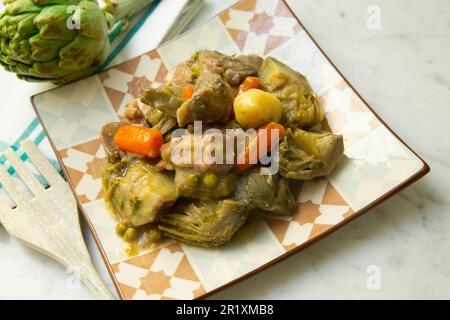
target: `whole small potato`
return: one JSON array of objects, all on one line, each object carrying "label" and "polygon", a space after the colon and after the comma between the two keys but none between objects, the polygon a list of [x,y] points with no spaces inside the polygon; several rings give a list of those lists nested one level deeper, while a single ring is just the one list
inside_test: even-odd
[{"label": "whole small potato", "polygon": [[269,93],[259,89],[250,89],[237,96],[234,101],[234,111],[237,122],[244,128],[256,128],[264,124],[272,121],[279,122],[282,114],[282,108],[281,103],[277,97]]}]

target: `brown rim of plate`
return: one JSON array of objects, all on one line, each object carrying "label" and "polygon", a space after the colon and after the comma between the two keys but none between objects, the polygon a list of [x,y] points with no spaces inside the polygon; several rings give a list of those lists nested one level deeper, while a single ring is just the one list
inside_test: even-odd
[{"label": "brown rim of plate", "polygon": [[[374,110],[347,79],[323,50],[310,33],[305,27],[286,0],[281,0],[287,7],[302,28],[329,62],[353,91],[380,122],[405,146],[422,162],[423,166],[419,171],[392,189],[362,208],[332,227],[292,249],[264,264],[241,276],[198,297],[194,298],[194,300],[206,298],[230,286],[249,278],[259,272],[264,270],[298,252],[312,245],[318,241],[324,238],[386,200],[408,187],[431,171],[430,166],[407,144],[396,134]],[[97,247],[100,253],[119,296],[123,301],[124,297],[122,291],[113,271],[100,240],[88,216],[80,203],[74,187],[70,179],[66,168],[52,140],[38,111],[34,102],[34,98],[43,93],[54,90],[53,88],[34,95],[30,97],[33,108],[45,132],[51,146],[54,151],[77,202],[79,210],[82,214],[94,238]],[[152,51],[175,41],[179,38],[199,28],[204,24],[174,38],[158,47],[151,50]],[[236,5],[239,1],[207,20],[207,22],[217,17],[223,12],[228,10]],[[104,70],[104,72],[115,67],[114,66]]]}]

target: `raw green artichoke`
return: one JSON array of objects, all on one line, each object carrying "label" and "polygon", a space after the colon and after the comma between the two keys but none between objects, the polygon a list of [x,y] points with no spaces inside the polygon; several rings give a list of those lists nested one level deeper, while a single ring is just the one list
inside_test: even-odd
[{"label": "raw green artichoke", "polygon": [[290,179],[309,180],[318,177],[330,174],[333,170],[344,152],[343,137],[329,132],[321,131],[306,131],[295,128],[288,128],[285,136],[280,145],[280,174],[285,177]]},{"label": "raw green artichoke", "polygon": [[117,21],[132,14],[152,2],[152,0],[108,0],[104,11],[100,8],[95,0],[4,0],[5,10],[0,16],[0,62],[6,70],[17,73],[18,77],[30,81],[49,81],[56,84],[63,84],[89,75],[105,61],[109,48],[108,32],[110,27]]}]

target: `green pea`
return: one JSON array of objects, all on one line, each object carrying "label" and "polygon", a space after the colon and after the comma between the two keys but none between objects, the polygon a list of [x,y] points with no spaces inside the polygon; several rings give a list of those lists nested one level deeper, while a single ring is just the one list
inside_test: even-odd
[{"label": "green pea", "polygon": [[124,240],[125,241],[129,243],[134,242],[138,237],[138,233],[136,229],[131,227],[129,228],[128,228],[124,234],[123,238]]},{"label": "green pea", "polygon": [[192,65],[191,68],[191,70],[194,75],[194,76],[198,76],[199,72],[200,74],[200,70],[199,66],[195,65]]},{"label": "green pea", "polygon": [[161,237],[161,232],[159,230],[155,228],[148,231],[148,240],[150,243],[154,243],[159,241]]},{"label": "green pea", "polygon": [[119,222],[116,226],[115,230],[117,235],[121,236],[122,237],[123,237],[128,228],[127,224],[123,222]]},{"label": "green pea", "polygon": [[172,136],[171,132],[167,133],[163,136],[164,140],[164,143],[168,143],[171,139],[172,138],[171,134]]},{"label": "green pea", "polygon": [[188,174],[185,179],[186,182],[189,186],[194,187],[198,184],[198,177],[196,173],[192,172]]},{"label": "green pea", "polygon": [[218,184],[219,180],[216,174],[212,173],[206,173],[203,178],[203,182],[206,186],[211,188],[214,187]]}]

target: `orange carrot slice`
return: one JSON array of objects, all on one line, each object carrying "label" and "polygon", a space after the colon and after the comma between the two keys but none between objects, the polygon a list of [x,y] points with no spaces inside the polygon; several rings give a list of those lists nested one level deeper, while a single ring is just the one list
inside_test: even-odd
[{"label": "orange carrot slice", "polygon": [[121,150],[138,154],[152,158],[157,158],[160,154],[160,149],[163,143],[163,137],[160,131],[155,129],[138,126],[127,125],[119,128],[114,137],[114,142]]},{"label": "orange carrot slice", "polygon": [[274,145],[277,141],[272,142],[272,135],[274,131],[278,131],[278,141],[284,138],[286,130],[281,124],[275,122],[271,122],[259,128],[257,133],[253,140],[248,143],[245,147],[243,151],[245,154],[237,159],[245,159],[245,163],[236,163],[235,166],[239,171],[244,171],[254,166],[254,164],[250,163],[250,154],[256,153],[257,162],[271,151]]},{"label": "orange carrot slice", "polygon": [[242,84],[239,86],[238,91],[238,95],[242,93],[251,89],[256,89],[260,87],[260,81],[258,77],[251,76],[247,76],[249,77],[246,77]]},{"label": "orange carrot slice", "polygon": [[195,86],[193,85],[185,85],[187,86],[183,87],[182,96],[186,100],[191,98],[192,97],[195,90]]}]

